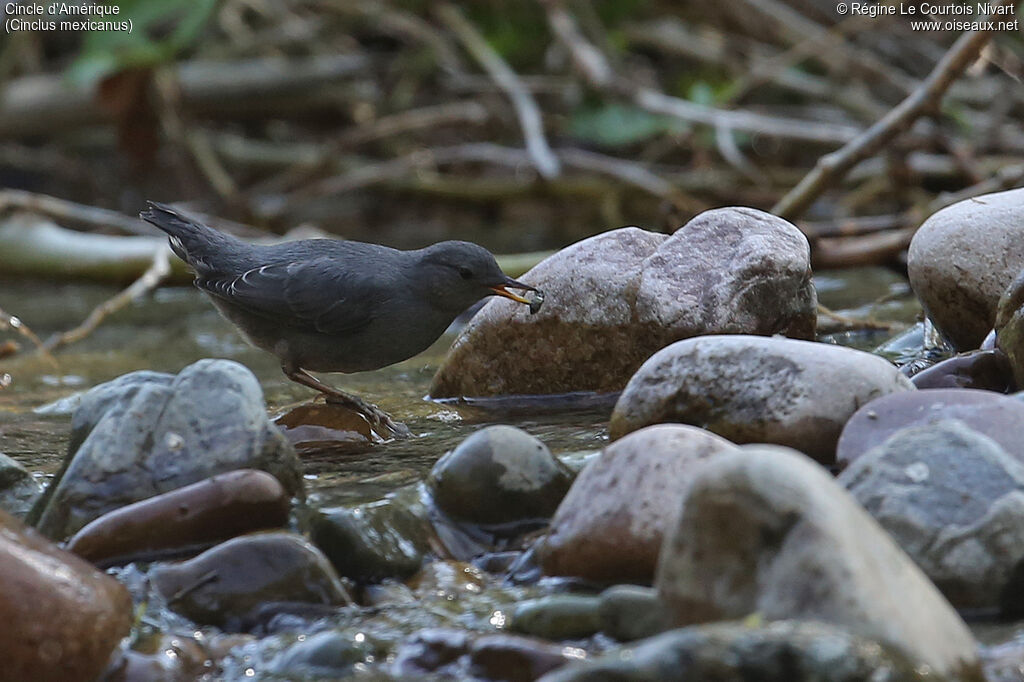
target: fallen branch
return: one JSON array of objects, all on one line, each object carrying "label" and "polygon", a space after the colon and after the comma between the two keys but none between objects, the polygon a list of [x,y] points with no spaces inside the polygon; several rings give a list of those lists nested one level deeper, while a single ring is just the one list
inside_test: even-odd
[{"label": "fallen branch", "polygon": [[170,248],[164,243],[154,251],[150,267],[134,282],[130,286],[93,309],[84,321],[73,329],[51,336],[43,346],[46,352],[51,352],[63,346],[82,340],[88,336],[109,316],[125,307],[132,301],[157,288],[171,273],[169,258]]},{"label": "fallen branch", "polygon": [[58,220],[77,223],[101,229],[112,229],[127,234],[151,236],[158,234],[157,230],[139,220],[111,210],[80,204],[48,195],[13,189],[0,189],[0,216],[12,209],[26,211],[49,216]]},{"label": "fallen branch", "polygon": [[[810,173],[794,188],[775,204],[771,211],[777,215],[791,219],[802,214],[822,192],[841,178],[859,162],[875,154],[900,133],[908,129],[914,121],[929,111],[937,111],[945,92],[978,56],[991,37],[992,31],[985,29],[966,33],[961,36],[939,62],[920,87],[866,131],[837,151],[821,157]],[[1006,0],[998,0],[997,5],[1005,4]]]},{"label": "fallen branch", "polygon": [[545,178],[557,177],[560,172],[560,165],[544,134],[543,123],[539,108],[529,91],[524,87],[515,73],[490,46],[482,36],[454,5],[444,4],[437,9],[438,15],[456,35],[468,51],[507,95],[515,108],[526,142],[526,147],[537,170]]},{"label": "fallen branch", "polygon": [[811,263],[814,270],[884,264],[893,262],[901,251],[908,247],[916,228],[913,227],[860,236],[837,238],[824,238],[818,240],[812,253]]},{"label": "fallen branch", "polygon": [[[38,336],[19,318],[0,309],[0,329],[4,329],[13,330],[30,341],[36,348],[38,353],[48,362],[54,367],[58,367],[57,361],[45,346]],[[7,375],[7,384],[10,383],[9,375]],[[0,388],[4,383],[0,380]]]}]

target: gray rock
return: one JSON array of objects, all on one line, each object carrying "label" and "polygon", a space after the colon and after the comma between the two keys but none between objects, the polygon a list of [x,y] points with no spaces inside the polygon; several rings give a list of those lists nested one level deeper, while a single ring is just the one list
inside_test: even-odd
[{"label": "gray rock", "polygon": [[886,395],[866,404],[849,419],[843,429],[837,448],[837,461],[840,466],[847,466],[865,453],[880,445],[897,432],[911,426],[927,424],[938,420],[955,419],[962,421],[971,428],[995,440],[1005,451],[1024,463],[1024,441],[1020,436],[1020,428],[1024,421],[1024,404],[1007,396],[988,391],[973,389],[930,389]]},{"label": "gray rock", "polygon": [[1024,188],[970,198],[947,207],[928,218],[916,232],[908,250],[908,272],[911,284],[929,317],[958,350],[970,350],[978,347],[995,322],[997,303],[1012,280],[1024,267]]},{"label": "gray rock", "polygon": [[541,678],[540,682],[701,682],[901,682],[938,682],[949,679],[929,671],[919,671],[896,652],[843,630],[823,623],[790,621],[782,621],[755,628],[741,623],[724,623],[673,630],[630,646],[610,651],[592,661],[566,666]]},{"label": "gray rock", "polygon": [[836,443],[845,422],[862,404],[887,393],[914,390],[912,383],[887,361],[872,354],[840,346],[787,339],[736,335],[700,337],[677,342],[653,355],[630,380],[614,408],[609,429],[613,439],[654,423],[679,422],[702,427],[736,443],[766,442],[793,447],[825,463],[834,462]]},{"label": "gray rock", "polygon": [[509,628],[514,631],[552,640],[586,637],[594,634],[601,629],[600,600],[597,596],[562,594],[557,594],[519,602],[516,606],[509,623]]},{"label": "gray rock", "polygon": [[931,582],[893,540],[823,468],[801,454],[785,448],[761,445],[744,447],[740,453],[724,453],[705,466],[691,486],[678,521],[663,548],[655,584],[677,625],[741,618],[756,612],[766,620],[817,620],[829,622],[900,652],[914,667],[927,666],[936,676],[964,680],[980,679],[977,648],[968,628]]},{"label": "gray rock", "polygon": [[0,452],[0,509],[20,518],[25,516],[43,489],[29,471],[17,461]]},{"label": "gray rock", "polygon": [[251,372],[239,363],[225,360],[201,360],[173,376],[141,371],[89,390],[72,420],[72,437],[63,468],[32,512],[40,531],[52,538],[65,538],[109,510],[228,471],[241,468],[263,469],[277,477],[291,495],[302,494],[301,467],[293,449],[267,417],[261,387]]},{"label": "gray rock", "polygon": [[220,544],[189,560],[174,564],[156,564],[149,574],[154,590],[167,602],[168,607],[199,624],[213,625],[229,631],[244,630],[257,614],[257,610],[268,604],[278,602],[297,602],[326,605],[350,604],[348,595],[328,560],[317,548],[300,536],[284,532],[263,532],[237,537]]},{"label": "gray rock", "polygon": [[671,424],[651,426],[630,434],[610,445],[578,475],[553,517],[548,534],[537,548],[544,572],[553,575],[571,575],[604,582],[651,580],[665,533],[693,476],[703,463],[719,453],[738,449],[735,445],[711,433],[695,427]]},{"label": "gray rock", "polygon": [[273,658],[266,668],[271,674],[284,676],[288,679],[325,678],[334,679],[353,673],[355,664],[373,660],[374,649],[367,640],[357,641],[351,636],[334,630],[327,630],[312,635],[295,643]]},{"label": "gray rock", "polygon": [[634,585],[615,585],[601,592],[598,608],[602,632],[620,641],[631,641],[647,638],[671,628],[670,615],[653,588]]},{"label": "gray rock", "polygon": [[788,221],[751,208],[724,208],[703,212],[669,237],[632,227],[609,231],[569,246],[535,267],[521,279],[547,293],[545,307],[535,316],[506,300],[493,299],[467,325],[435,377],[429,393],[436,397],[556,393],[574,391],[617,391],[651,353],[678,339],[713,333],[783,334],[813,339],[816,321],[816,297],[811,278],[808,243],[802,233]]},{"label": "gray rock", "polygon": [[965,609],[1002,609],[1015,613],[1024,612],[1024,595],[1016,583],[1024,565],[1024,463],[1006,453],[996,442],[954,419],[905,428],[854,462],[838,479],[911,557],[918,564],[955,607]]},{"label": "gray rock", "polygon": [[440,509],[455,519],[489,525],[536,521],[551,517],[572,482],[571,473],[548,449],[541,441],[520,429],[511,426],[495,425],[477,431],[437,461],[430,474],[428,484],[434,500]]}]

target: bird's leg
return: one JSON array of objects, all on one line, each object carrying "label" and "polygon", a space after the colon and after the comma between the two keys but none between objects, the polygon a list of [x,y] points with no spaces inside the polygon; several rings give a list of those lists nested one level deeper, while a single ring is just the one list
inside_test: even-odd
[{"label": "bird's leg", "polygon": [[376,406],[348,393],[344,392],[321,381],[301,368],[290,368],[284,365],[282,368],[286,376],[293,381],[314,389],[324,394],[329,403],[342,405],[364,416],[377,429],[400,438],[410,437],[412,433],[405,424],[396,421],[387,413]]}]

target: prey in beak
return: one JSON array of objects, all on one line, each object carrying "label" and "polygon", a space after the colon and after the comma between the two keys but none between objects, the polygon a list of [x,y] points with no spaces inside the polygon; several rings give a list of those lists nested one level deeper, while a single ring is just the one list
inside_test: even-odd
[{"label": "prey in beak", "polygon": [[[525,284],[511,278],[507,278],[506,281],[499,285],[489,287],[495,294],[529,306],[530,313],[534,314],[539,311],[544,301],[544,293],[534,287]],[[516,289],[531,292],[532,296],[528,297],[509,290]]]}]

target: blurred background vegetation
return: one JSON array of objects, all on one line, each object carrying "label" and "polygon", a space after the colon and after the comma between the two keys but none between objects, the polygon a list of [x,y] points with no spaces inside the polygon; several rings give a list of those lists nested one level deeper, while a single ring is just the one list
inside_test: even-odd
[{"label": "blurred background vegetation", "polygon": [[[770,210],[824,155],[839,148],[915,91],[959,35],[952,31],[913,31],[906,16],[837,16],[834,0],[559,0],[445,3],[405,0],[123,0],[118,17],[89,17],[95,20],[132,20],[132,31],[29,31],[6,34],[0,47],[0,185],[135,215],[147,199],[181,202],[203,214],[278,232],[307,224],[340,236],[411,247],[447,238],[468,238],[505,252],[554,248],[625,223],[669,231],[707,207],[743,204]],[[950,90],[941,108],[901,133],[882,153],[861,163],[795,218],[810,237],[818,266],[897,261],[914,228],[927,214],[967,193],[1017,186],[1024,182],[1022,33],[999,33]]]}]

